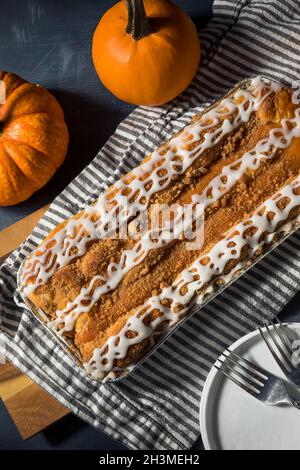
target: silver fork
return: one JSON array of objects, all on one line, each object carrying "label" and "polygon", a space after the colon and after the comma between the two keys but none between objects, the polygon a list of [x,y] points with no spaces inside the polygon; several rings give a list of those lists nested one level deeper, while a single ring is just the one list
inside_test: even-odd
[{"label": "silver fork", "polygon": [[271,406],[280,405],[288,405],[300,409],[300,401],[290,395],[283,380],[276,377],[272,374],[246,359],[243,358],[234,352],[227,349],[219,359],[220,365],[215,364],[215,368],[227,378],[258,400]]},{"label": "silver fork", "polygon": [[[272,320],[269,325],[265,324],[265,329],[259,328],[260,334],[273,357],[290,383],[295,385],[300,389],[300,366],[299,359],[296,354],[297,350],[292,346],[297,344],[291,338],[287,329],[277,317],[277,324]],[[299,344],[298,342],[298,353],[299,351]]]}]

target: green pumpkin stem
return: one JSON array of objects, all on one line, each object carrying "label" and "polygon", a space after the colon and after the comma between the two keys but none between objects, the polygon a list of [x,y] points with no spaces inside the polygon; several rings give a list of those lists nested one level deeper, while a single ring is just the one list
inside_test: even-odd
[{"label": "green pumpkin stem", "polygon": [[146,14],[143,0],[126,0],[127,7],[128,13],[128,23],[126,28],[126,32],[132,36],[135,41],[139,40],[148,35],[152,33],[148,18],[147,18]]}]

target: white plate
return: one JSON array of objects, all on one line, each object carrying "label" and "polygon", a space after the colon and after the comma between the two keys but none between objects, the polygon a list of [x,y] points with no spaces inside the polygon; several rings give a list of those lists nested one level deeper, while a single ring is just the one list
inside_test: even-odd
[{"label": "white plate", "polygon": [[[203,391],[200,409],[200,428],[204,445],[207,450],[257,450],[261,449],[284,450],[300,449],[300,411],[292,407],[273,407],[263,404],[227,379],[213,367],[208,376]],[[263,342],[257,330],[242,338],[232,345],[230,349],[240,354],[278,376],[283,378],[283,374]],[[300,323],[295,323],[289,326],[292,336],[300,339]],[[288,384],[289,391],[293,391],[294,396],[300,399],[300,393]]]}]

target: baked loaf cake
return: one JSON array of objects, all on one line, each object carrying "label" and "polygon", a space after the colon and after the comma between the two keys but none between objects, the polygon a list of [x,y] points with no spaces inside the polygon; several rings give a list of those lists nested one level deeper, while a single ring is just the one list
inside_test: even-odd
[{"label": "baked loaf cake", "polygon": [[[115,378],[131,368],[149,349],[152,345],[185,315],[189,306],[196,301],[201,303],[214,284],[219,283],[271,245],[284,227],[300,213],[300,92],[266,79],[256,78],[236,88],[205,112],[194,117],[193,122],[150,155],[140,165],[109,188],[95,203],[55,228],[42,243],[24,262],[19,273],[20,291],[37,312],[40,308],[49,318],[49,325],[74,345],[88,373],[94,377],[104,380]],[[155,204],[189,204],[199,202],[204,209],[204,243],[193,251],[186,245],[191,242],[173,230],[167,242],[158,235],[154,241],[150,236],[136,237],[127,236],[110,238],[111,229],[119,234],[121,227],[120,221],[133,223],[141,212],[149,214]]]}]

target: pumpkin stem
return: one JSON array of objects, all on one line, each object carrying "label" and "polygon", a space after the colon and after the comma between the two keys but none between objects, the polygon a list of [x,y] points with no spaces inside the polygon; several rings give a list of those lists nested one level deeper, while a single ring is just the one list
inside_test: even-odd
[{"label": "pumpkin stem", "polygon": [[143,0],[126,0],[128,13],[128,23],[126,28],[126,32],[132,36],[135,41],[139,40],[148,35],[152,33],[148,18],[147,18],[146,14]]}]

